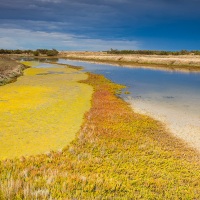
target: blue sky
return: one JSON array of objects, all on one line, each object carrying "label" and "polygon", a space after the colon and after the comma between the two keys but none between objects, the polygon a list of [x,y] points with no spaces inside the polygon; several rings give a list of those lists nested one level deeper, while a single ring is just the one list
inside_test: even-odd
[{"label": "blue sky", "polygon": [[192,50],[200,50],[200,0],[14,0],[0,0],[0,48],[13,49],[20,49],[55,48],[59,50],[91,50],[96,51],[107,50],[111,48],[116,49],[142,49],[165,50],[179,50],[183,49]]}]

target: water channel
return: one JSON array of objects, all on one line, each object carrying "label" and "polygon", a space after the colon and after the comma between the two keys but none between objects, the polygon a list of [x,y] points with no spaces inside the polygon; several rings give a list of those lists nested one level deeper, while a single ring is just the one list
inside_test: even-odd
[{"label": "water channel", "polygon": [[176,136],[184,140],[191,146],[199,150],[200,150],[200,73],[187,72],[163,70],[158,70],[147,68],[134,68],[110,65],[68,60],[59,58],[58,63],[80,66],[84,66],[84,70],[98,74],[102,74],[109,79],[117,83],[126,85],[130,94],[126,95],[122,95],[122,98],[131,104],[132,108],[137,112],[148,115],[162,122],[167,126],[165,127]]},{"label": "water channel", "polygon": [[[121,96],[125,101],[129,102],[133,109],[133,110],[142,114],[148,115],[160,121],[165,124],[167,129],[175,136],[185,141],[189,145],[200,151],[200,73],[176,71],[165,70],[142,67],[138,68],[138,67],[133,68],[114,65],[94,63],[82,61],[76,61],[64,59],[58,59],[56,63],[66,64],[84,67],[83,71],[88,71],[94,73],[103,75],[114,82],[125,85],[130,93],[125,95],[123,93]],[[48,64],[40,63],[42,64],[36,67],[48,67]]]}]

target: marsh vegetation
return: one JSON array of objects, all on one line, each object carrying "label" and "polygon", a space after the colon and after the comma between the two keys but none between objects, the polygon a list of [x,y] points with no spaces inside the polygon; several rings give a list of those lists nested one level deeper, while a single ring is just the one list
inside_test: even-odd
[{"label": "marsh vegetation", "polygon": [[128,104],[115,95],[124,87],[113,83],[99,75],[88,74],[88,79],[80,82],[92,86],[94,90],[91,109],[85,115],[85,119],[75,139],[62,150],[55,150],[48,153],[16,159],[8,159],[0,162],[0,198],[3,199],[129,199],[133,198],[138,199],[200,199],[200,169],[199,156],[196,152],[189,148],[166,132],[163,126],[158,122],[148,117],[134,113]]},{"label": "marsh vegetation", "polygon": [[[0,159],[5,159],[38,154],[60,149],[64,147],[73,140],[82,123],[83,115],[90,107],[90,100],[92,92],[92,87],[78,82],[81,80],[87,79],[87,75],[83,73],[76,73],[77,70],[56,66],[53,68],[48,68],[44,69],[38,68],[30,68],[24,71],[24,76],[18,78],[17,82],[0,87],[0,113],[1,117],[0,126],[1,137],[0,144]],[[25,62],[23,63],[30,66],[37,65],[37,62]]]}]

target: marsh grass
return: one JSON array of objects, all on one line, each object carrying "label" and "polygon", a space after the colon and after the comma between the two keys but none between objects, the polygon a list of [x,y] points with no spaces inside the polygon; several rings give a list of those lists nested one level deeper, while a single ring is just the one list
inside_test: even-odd
[{"label": "marsh grass", "polygon": [[88,113],[86,113],[84,122],[74,141],[64,149],[36,156],[32,156],[25,158],[1,161],[0,166],[0,199],[163,199],[200,199],[200,174],[199,155],[193,150],[188,148],[165,131],[164,127],[156,121],[146,116],[140,115],[133,112],[128,104],[114,94],[123,87],[112,83],[102,76],[90,74],[88,80],[83,82],[93,86],[95,91],[92,100],[92,107]]}]

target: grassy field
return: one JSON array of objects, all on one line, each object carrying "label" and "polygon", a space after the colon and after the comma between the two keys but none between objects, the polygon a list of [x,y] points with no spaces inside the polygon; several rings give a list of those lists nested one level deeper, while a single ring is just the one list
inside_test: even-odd
[{"label": "grassy field", "polygon": [[76,135],[76,139],[62,150],[25,158],[0,161],[0,199],[153,199],[200,199],[200,170],[199,155],[194,151],[188,148],[182,143],[168,134],[160,123],[148,117],[134,113],[128,104],[118,97],[116,95],[122,87],[109,81],[102,76],[90,74],[88,80],[83,81],[94,88],[92,103],[92,107],[85,115],[85,119],[80,130]]},{"label": "grassy field", "polygon": [[[93,90],[91,86],[84,84],[78,82],[81,80],[87,79],[87,75],[83,73],[76,73],[79,71],[69,68],[62,68],[57,66],[57,68],[30,68],[24,71],[24,76],[18,78],[17,82],[0,87],[0,114],[1,118],[0,123],[0,159],[13,158],[29,155],[33,155],[60,149],[73,140],[82,123],[84,114],[90,107],[90,101]],[[29,65],[33,64],[36,65],[36,63],[24,63]]]}]

